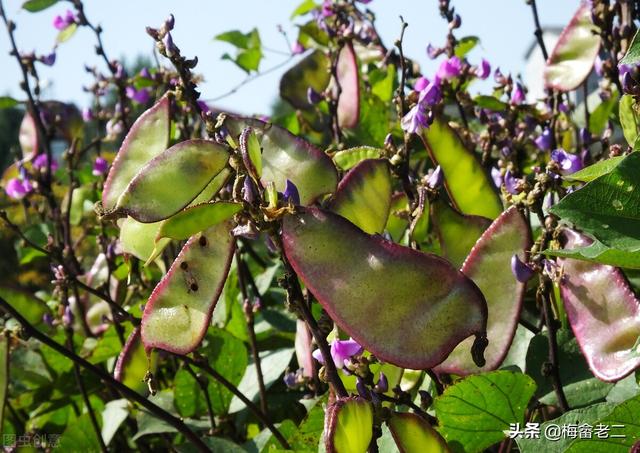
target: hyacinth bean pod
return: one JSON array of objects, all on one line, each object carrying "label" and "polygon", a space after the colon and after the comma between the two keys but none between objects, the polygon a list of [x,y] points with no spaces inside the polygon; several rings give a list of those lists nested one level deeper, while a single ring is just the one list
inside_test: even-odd
[{"label": "hyacinth bean pod", "polygon": [[420,452],[441,453],[447,453],[451,451],[446,442],[438,432],[432,428],[426,420],[420,416],[413,413],[406,412],[404,413],[397,412],[392,414],[387,423],[397,447],[401,453],[416,453]]},{"label": "hyacinth bean pod", "polygon": [[[560,284],[560,291],[569,322],[584,356],[593,374],[601,380],[613,382],[621,379],[640,367],[640,347],[638,341],[640,337],[640,301],[636,298],[625,277],[619,269],[611,266],[563,258],[557,261],[562,266],[563,274]],[[566,249],[590,245],[592,241],[587,237],[569,229],[564,229],[563,233]]]},{"label": "hyacinth bean pod", "polygon": [[337,106],[337,116],[339,125],[343,128],[353,128],[357,126],[359,120],[360,108],[360,83],[357,57],[352,43],[347,43],[342,48],[339,55],[336,69],[337,81],[340,87],[340,93]]},{"label": "hyacinth bean pod", "polygon": [[142,394],[148,394],[148,388],[144,381],[145,375],[149,372],[154,373],[157,367],[158,360],[158,356],[157,352],[152,352],[148,356],[141,340],[140,328],[136,327],[131,333],[117,359],[114,370],[114,377],[115,379]]},{"label": "hyacinth bean pod", "polygon": [[212,312],[220,295],[228,274],[235,247],[235,240],[230,234],[233,225],[229,220],[218,224],[190,238],[182,249],[169,270],[155,288],[146,304],[142,319],[141,330],[142,339],[146,348],[158,348],[181,354],[187,354],[198,346],[205,334],[210,322]]},{"label": "hyacinth bean pod", "polygon": [[515,206],[512,206],[493,222],[476,243],[461,267],[461,271],[476,283],[486,298],[488,310],[487,336],[489,343],[485,351],[486,364],[482,367],[475,365],[468,352],[472,343],[469,338],[458,345],[445,361],[435,369],[439,372],[452,373],[463,375],[496,369],[505,358],[513,339],[522,307],[526,284],[518,281],[511,272],[511,261],[514,254],[524,259],[524,251],[529,249],[531,242],[530,229],[525,219]]},{"label": "hyacinth bean pod", "polygon": [[362,453],[366,452],[373,436],[373,408],[371,403],[362,397],[347,397],[339,399],[328,405],[325,416],[325,444],[327,453]]},{"label": "hyacinth bean pod", "polygon": [[285,253],[295,271],[336,323],[359,343],[382,360],[401,367],[416,369],[430,368],[442,362],[458,343],[471,335],[483,336],[486,328],[486,304],[481,292],[474,283],[440,257],[424,253],[387,241],[381,236],[367,234],[339,215],[317,208],[307,208],[286,217],[283,222],[282,237]]}]

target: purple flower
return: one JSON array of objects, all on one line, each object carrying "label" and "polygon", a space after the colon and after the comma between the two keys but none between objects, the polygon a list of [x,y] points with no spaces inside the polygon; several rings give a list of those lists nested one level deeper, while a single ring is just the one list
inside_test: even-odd
[{"label": "purple flower", "polygon": [[494,79],[496,83],[500,84],[504,84],[506,80],[499,67],[494,71]]},{"label": "purple flower", "polygon": [[430,81],[425,77],[421,76],[416,81],[414,85],[414,90],[419,92],[423,90],[429,85]]},{"label": "purple flower", "polygon": [[49,326],[53,326],[53,322],[54,322],[53,318],[51,314],[47,312],[42,317],[42,321]]},{"label": "purple flower", "polygon": [[28,179],[12,178],[7,183],[5,187],[5,192],[10,198],[18,200],[23,198],[29,193],[33,190],[33,187]]},{"label": "purple flower", "polygon": [[636,82],[628,71],[621,76],[622,86],[624,92],[630,94],[635,94],[635,89]]},{"label": "purple flower", "polygon": [[513,176],[510,170],[507,170],[504,176],[504,184],[507,191],[513,195],[517,194],[518,192],[517,187],[519,180]]},{"label": "purple flower", "polygon": [[298,190],[295,184],[288,179],[286,181],[285,189],[283,193],[283,197],[285,201],[289,201],[295,205],[300,205],[300,198]]},{"label": "purple flower", "polygon": [[494,183],[497,188],[501,187],[503,183],[503,178],[500,169],[496,168],[497,167],[492,167],[491,172],[491,176]]},{"label": "purple flower", "polygon": [[443,61],[440,65],[437,71],[436,75],[439,79],[444,80],[449,80],[454,78],[460,75],[462,68],[462,64],[460,60],[456,55],[452,57]]},{"label": "purple flower", "polygon": [[630,72],[632,68],[631,66],[624,64],[619,64],[618,67],[618,71],[620,79],[622,79],[622,77]]},{"label": "purple flower", "polygon": [[602,76],[603,75],[603,71],[602,64],[603,64],[602,60],[599,55],[597,55],[594,64],[594,70],[598,76]]},{"label": "purple flower", "polygon": [[174,14],[169,14],[169,17],[165,20],[164,25],[165,29],[168,30],[172,30],[174,27],[175,23],[175,19],[173,15]]},{"label": "purple flower", "polygon": [[292,50],[292,54],[295,55],[297,55],[303,53],[305,50],[305,46],[304,48],[303,44],[298,41],[296,41],[293,46]]},{"label": "purple flower", "polygon": [[91,109],[87,107],[84,108],[83,108],[81,113],[83,121],[88,122],[93,120],[95,118]]},{"label": "purple flower", "polygon": [[74,320],[74,315],[71,309],[70,305],[67,305],[64,310],[64,312],[62,318],[63,323],[65,327],[69,327],[73,324]]},{"label": "purple flower", "polygon": [[388,380],[386,376],[383,372],[380,372],[379,377],[379,379],[376,385],[376,389],[378,392],[385,393],[388,389]]},{"label": "purple flower", "polygon": [[53,21],[53,26],[58,30],[63,30],[76,21],[76,17],[71,10],[67,10],[64,17],[60,15],[56,16]]},{"label": "purple flower", "polygon": [[438,103],[441,98],[440,79],[436,76],[433,81],[428,84],[424,89],[420,91],[419,104],[426,106],[432,106]]},{"label": "purple flower", "polygon": [[523,262],[518,256],[514,254],[511,260],[511,269],[513,274],[520,283],[525,283],[533,277],[534,273],[533,269],[526,263]]},{"label": "purple flower", "polygon": [[149,72],[148,68],[145,67],[141,69],[139,73],[139,76],[146,79],[151,79],[152,77],[151,73]]},{"label": "purple flower", "polygon": [[[336,340],[331,343],[331,356],[337,368],[344,368],[345,364],[349,363],[349,359],[353,356],[361,354],[363,352],[363,348],[353,339],[347,340]],[[324,364],[324,358],[320,350],[318,348],[311,354],[319,363]]]},{"label": "purple flower", "polygon": [[53,66],[56,60],[56,54],[55,52],[51,52],[50,54],[43,56],[42,56],[38,59],[44,64],[48,66]]},{"label": "purple flower", "polygon": [[520,83],[516,83],[515,87],[512,93],[511,99],[511,103],[514,105],[518,105],[522,103],[525,99],[524,89]]},{"label": "purple flower", "polygon": [[106,125],[106,129],[107,137],[110,138],[114,138],[118,135],[124,130],[124,126],[122,122],[123,121],[117,121],[113,118],[108,121]]},{"label": "purple flower", "polygon": [[484,80],[490,76],[491,72],[491,66],[489,62],[485,59],[482,59],[480,66],[476,69],[476,77],[480,78],[480,79]]},{"label": "purple flower", "polygon": [[170,32],[167,32],[164,38],[163,39],[163,43],[165,47],[165,50],[166,56],[170,58],[180,51],[174,43]]},{"label": "purple flower", "polygon": [[207,103],[203,102],[205,101],[198,100],[197,103],[200,108],[202,113],[205,114],[210,113],[211,111],[211,110]]},{"label": "purple flower", "polygon": [[126,86],[126,93],[127,97],[131,99],[140,104],[144,104],[148,103],[150,99],[150,95],[149,90],[145,88],[141,88],[140,90],[136,90],[133,86]]},{"label": "purple flower", "polygon": [[442,51],[441,49],[435,47],[430,43],[429,43],[426,50],[427,54],[430,59],[434,59],[438,57]]},{"label": "purple flower", "polygon": [[241,190],[242,196],[244,201],[250,204],[254,203],[256,196],[253,182],[251,178],[247,176],[244,180],[243,185],[242,192]]},{"label": "purple flower", "polygon": [[323,98],[321,94],[316,91],[313,87],[308,87],[307,90],[307,102],[312,105],[313,105],[317,104],[323,100]]},{"label": "purple flower", "polygon": [[404,131],[411,133],[418,134],[423,128],[427,128],[429,125],[429,121],[425,111],[422,105],[419,103],[412,107],[409,111],[401,120],[401,126]]},{"label": "purple flower", "polygon": [[592,137],[592,136],[588,128],[581,128],[580,131],[580,137],[583,144],[583,146],[587,146],[591,143]]},{"label": "purple flower", "polygon": [[552,132],[549,128],[545,128],[540,136],[535,139],[534,141],[537,147],[542,151],[546,151],[550,149],[552,144]]},{"label": "purple flower", "polygon": [[104,174],[108,171],[109,164],[107,160],[99,156],[95,159],[93,166],[92,173],[95,176],[99,176]]},{"label": "purple flower", "polygon": [[332,6],[333,0],[324,0],[322,5],[321,8],[320,14],[322,18],[331,17],[334,13]]},{"label": "purple flower", "polygon": [[568,153],[562,149],[557,149],[551,152],[551,157],[559,166],[562,174],[571,174],[577,171],[582,169],[584,166],[582,159],[579,155]]},{"label": "purple flower", "polygon": [[438,165],[431,173],[428,177],[427,181],[427,185],[431,188],[433,189],[437,188],[442,184],[444,175],[443,174],[441,167]]},{"label": "purple flower", "polygon": [[[38,170],[42,170],[48,168],[48,158],[46,154],[39,154],[32,163],[33,167]],[[55,172],[58,168],[58,162],[53,158],[51,166],[51,172]]]}]

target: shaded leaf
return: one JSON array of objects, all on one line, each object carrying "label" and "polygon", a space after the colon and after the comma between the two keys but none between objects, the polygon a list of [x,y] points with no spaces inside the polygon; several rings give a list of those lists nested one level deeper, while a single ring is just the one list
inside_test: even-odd
[{"label": "shaded leaf", "polygon": [[284,73],[280,82],[280,96],[296,108],[303,109],[310,109],[314,107],[307,101],[307,91],[309,87],[320,93],[326,89],[330,80],[330,74],[329,70],[330,66],[328,59],[321,50],[315,50],[306,56],[295,65]]},{"label": "shaded leaf", "polygon": [[44,301],[24,290],[4,286],[0,286],[0,296],[4,299],[24,317],[28,321],[35,326],[40,325],[43,321],[43,316],[51,311]]},{"label": "shaded leaf", "polygon": [[128,400],[123,398],[124,399],[119,399],[110,401],[106,404],[102,414],[103,425],[101,430],[101,434],[105,445],[108,445],[113,438],[119,428],[129,415],[129,405]]},{"label": "shaded leaf", "polygon": [[505,432],[513,422],[523,424],[525,411],[536,387],[532,379],[526,375],[507,371],[496,371],[468,377],[446,388],[443,394],[437,397],[434,402],[436,414],[440,424],[438,429],[454,452],[478,452],[506,437]]},{"label": "shaded leaf", "polygon": [[284,218],[282,236],[286,256],[300,278],[341,328],[380,359],[398,366],[415,369],[428,368],[440,363],[459,342],[470,335],[483,333],[486,326],[486,305],[480,292],[472,282],[443,259],[389,242],[378,235],[370,236],[340,216],[317,208],[309,208]]},{"label": "shaded leaf", "polygon": [[482,95],[478,95],[473,99],[476,105],[481,108],[502,112],[507,108],[507,103],[501,101],[494,96]]},{"label": "shaded leaf", "polygon": [[148,388],[144,380],[147,372],[155,373],[158,361],[158,354],[154,351],[147,353],[141,340],[140,329],[138,326],[132,332],[128,338],[116,362],[114,370],[114,378],[125,385],[143,395],[148,394]]}]

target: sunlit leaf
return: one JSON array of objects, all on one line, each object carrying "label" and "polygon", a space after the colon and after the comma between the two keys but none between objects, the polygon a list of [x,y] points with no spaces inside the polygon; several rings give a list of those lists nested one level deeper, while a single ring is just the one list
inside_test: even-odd
[{"label": "sunlit leaf", "polygon": [[76,23],[71,23],[71,24],[67,26],[59,32],[56,38],[56,43],[59,44],[63,43],[69,40],[76,32],[78,28],[78,24]]},{"label": "sunlit leaf", "polygon": [[591,2],[582,2],[568,25],[564,28],[550,57],[546,64],[544,75],[546,87],[561,91],[570,91],[576,89],[586,78],[592,69],[600,48],[600,37],[597,29],[591,19]]},{"label": "sunlit leaf", "polygon": [[130,254],[145,262],[149,262],[156,254],[157,249],[161,252],[164,247],[169,243],[168,239],[160,240],[156,242],[155,240],[162,222],[146,223],[142,223],[130,217],[127,217],[119,222],[120,230],[120,241],[123,252]]},{"label": "sunlit leaf", "polygon": [[9,96],[0,96],[0,109],[4,109],[11,108],[19,104],[19,101]]},{"label": "sunlit leaf", "polygon": [[468,36],[461,38],[458,42],[455,47],[454,52],[457,57],[461,58],[465,57],[468,53],[476,47],[480,40],[477,36]]},{"label": "sunlit leaf", "polygon": [[350,169],[365,159],[377,159],[383,156],[385,152],[381,149],[367,146],[363,146],[359,147],[351,148],[336,152],[333,156],[333,160],[339,168],[346,171]]},{"label": "sunlit leaf", "polygon": [[101,434],[106,446],[109,445],[110,442],[123,422],[126,420],[129,415],[129,402],[123,398],[110,401],[106,404],[102,414],[103,425],[101,430]]},{"label": "sunlit leaf", "polygon": [[414,369],[428,368],[440,363],[459,342],[473,334],[483,334],[486,324],[486,306],[481,294],[475,285],[446,261],[434,255],[429,255],[387,241],[378,235],[369,236],[341,216],[316,208],[310,208],[284,218],[282,236],[284,249],[288,259],[304,283],[341,328],[380,359],[398,366]]},{"label": "sunlit leaf", "polygon": [[563,176],[563,178],[572,181],[576,181],[589,182],[603,175],[611,172],[626,156],[616,156],[603,160],[599,161],[581,170],[571,174]]},{"label": "sunlit leaf", "polygon": [[629,252],[610,248],[598,241],[594,241],[590,245],[568,249],[548,250],[544,251],[545,254],[559,257],[576,259],[618,267],[633,269],[640,269],[640,252]]},{"label": "sunlit leaf", "polygon": [[325,443],[327,453],[365,453],[373,436],[373,409],[371,403],[363,398],[359,397],[340,398],[328,406],[326,413],[325,426]]},{"label": "sunlit leaf", "polygon": [[28,0],[23,3],[22,8],[30,12],[37,12],[48,8],[56,4],[58,0]]},{"label": "sunlit leaf", "polygon": [[188,208],[182,211],[161,223],[156,236],[156,241],[166,238],[181,240],[187,239],[195,234],[230,218],[242,209],[242,205],[238,203],[221,201],[199,204]]},{"label": "sunlit leaf", "polygon": [[625,139],[630,146],[633,147],[638,137],[638,127],[639,129],[638,120],[639,122],[637,105],[632,95],[625,94],[620,98],[619,109],[619,117]]}]

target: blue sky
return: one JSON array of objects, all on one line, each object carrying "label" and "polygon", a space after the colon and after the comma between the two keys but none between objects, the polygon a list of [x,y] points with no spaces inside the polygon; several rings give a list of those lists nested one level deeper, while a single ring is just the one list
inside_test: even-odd
[{"label": "blue sky", "polygon": [[[245,31],[257,26],[261,34],[263,46],[286,53],[287,46],[277,27],[281,25],[293,41],[297,33],[288,16],[302,0],[85,0],[85,11],[90,21],[102,24],[106,51],[111,58],[125,58],[130,61],[138,55],[151,55],[153,44],[145,32],[145,25],[159,26],[170,12],[176,17],[174,40],[185,56],[199,56],[199,63],[196,70],[204,76],[205,82],[201,87],[204,99],[214,98],[227,92],[244,78],[245,74],[232,63],[219,59],[231,46],[211,40],[216,34],[233,29]],[[453,0],[453,4],[462,17],[462,26],[456,36],[474,35],[480,37],[482,43],[468,56],[472,63],[485,57],[505,72],[523,72],[524,54],[534,38],[531,11],[525,0]],[[399,14],[410,24],[405,34],[405,53],[418,61],[426,75],[431,73],[437,65],[426,57],[425,49],[428,43],[441,44],[446,32],[446,24],[439,15],[436,0],[373,0],[368,6],[376,13],[379,32],[389,47],[397,37],[400,29]],[[87,30],[80,30],[72,39],[59,47],[57,62],[53,68],[40,68],[41,77],[47,84],[44,97],[77,102],[80,106],[88,104],[89,97],[81,88],[92,80],[83,70],[84,64],[97,65],[105,71],[104,64],[94,52],[94,36]],[[21,50],[49,53],[57,33],[51,24],[55,15],[63,13],[70,4],[63,2],[35,15],[20,9],[23,0],[5,0],[5,9],[18,26],[16,33]],[[286,66],[246,85],[236,93],[216,102],[216,106],[247,114],[268,112],[277,95],[278,81]],[[0,33],[0,95],[8,94],[20,98],[18,65],[8,56],[9,42],[3,28]],[[542,26],[562,26],[566,24],[580,0],[537,0]],[[266,70],[280,63],[288,57],[267,50],[260,69]]]}]

